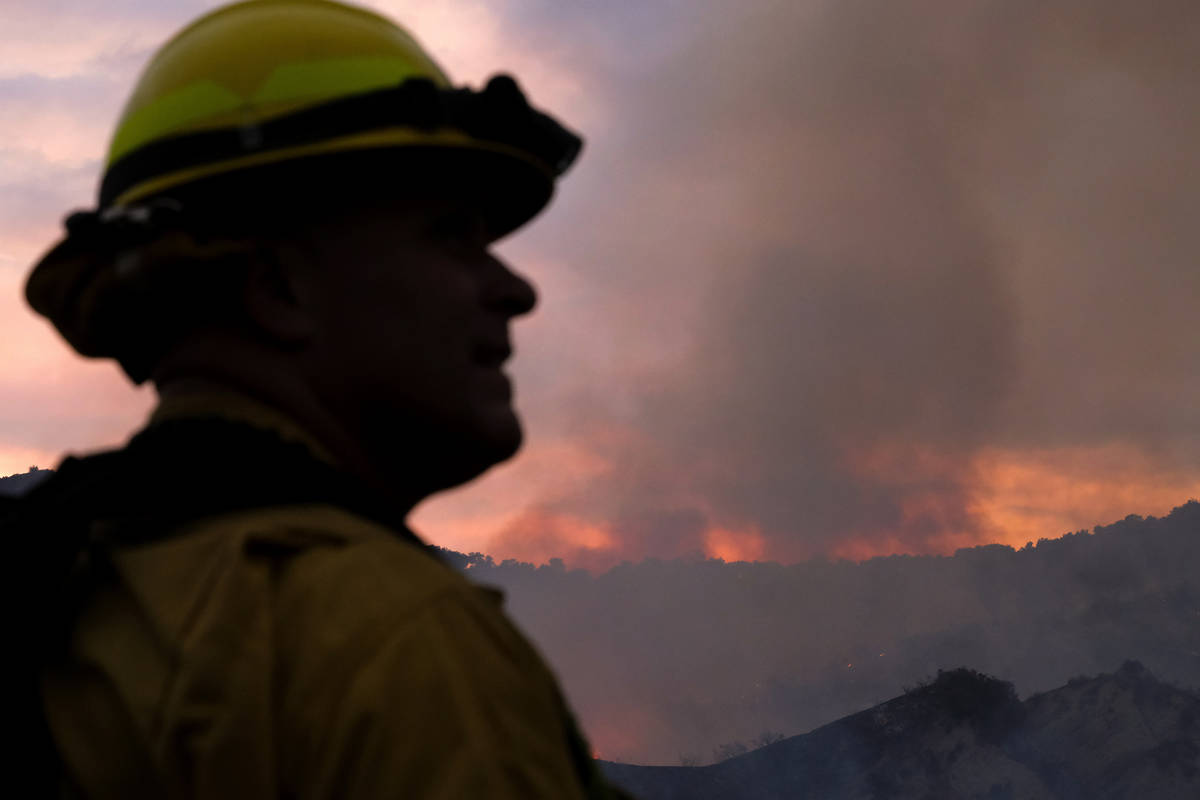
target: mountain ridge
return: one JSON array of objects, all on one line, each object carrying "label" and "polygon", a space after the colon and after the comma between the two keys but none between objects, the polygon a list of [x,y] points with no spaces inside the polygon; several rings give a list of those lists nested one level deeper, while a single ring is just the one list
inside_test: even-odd
[{"label": "mountain ridge", "polygon": [[982,800],[1133,800],[1147,797],[1168,800],[1200,797],[1200,695],[1159,681],[1141,663],[1129,661],[1114,673],[1073,679],[1065,686],[1018,701],[1011,684],[965,668],[940,672],[937,678],[888,701],[817,728],[718,763],[701,767],[650,767],[602,761],[604,773],[643,800],[796,800],[882,798],[905,800],[968,798]]}]

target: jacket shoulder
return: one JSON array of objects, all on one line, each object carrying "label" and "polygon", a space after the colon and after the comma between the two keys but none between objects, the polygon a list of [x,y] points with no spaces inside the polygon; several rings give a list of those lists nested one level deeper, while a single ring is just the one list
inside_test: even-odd
[{"label": "jacket shoulder", "polygon": [[[326,547],[309,547],[280,563],[274,585],[274,615],[277,622],[276,640],[282,659],[347,665],[352,661],[362,665],[390,643],[407,638],[417,649],[443,633],[463,639],[479,638],[492,657],[520,665],[532,677],[540,673],[549,674],[539,654],[511,622],[503,609],[503,594],[494,588],[478,585],[422,548],[392,536],[372,535],[365,533]],[[347,676],[324,676],[336,684]]]},{"label": "jacket shoulder", "polygon": [[336,506],[314,504],[263,508],[222,514],[190,523],[163,541],[119,550],[113,563],[140,607],[144,608],[167,641],[186,637],[188,627],[200,619],[220,613],[222,603],[256,595],[259,602],[290,604],[287,597],[321,595],[320,586],[339,583],[349,571],[369,580],[373,559],[381,559],[390,570],[403,572],[407,579],[392,588],[402,589],[403,599],[414,603],[454,582],[457,574],[424,551],[423,546],[403,540],[385,526]]},{"label": "jacket shoulder", "polygon": [[309,551],[289,561],[280,576],[277,593],[279,683],[276,687],[283,730],[280,746],[281,776],[299,796],[380,798],[400,796],[582,799],[586,768],[572,744],[573,723],[554,674],[538,652],[503,612],[499,592],[479,586],[415,548],[371,539],[327,552]]}]

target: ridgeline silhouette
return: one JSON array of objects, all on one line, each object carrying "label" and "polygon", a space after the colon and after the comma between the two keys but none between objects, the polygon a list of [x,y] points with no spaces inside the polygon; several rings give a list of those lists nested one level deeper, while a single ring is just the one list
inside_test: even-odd
[{"label": "ridgeline silhouette", "polygon": [[559,670],[589,728],[609,735],[595,737],[603,756],[640,763],[678,764],[682,755],[696,762],[722,743],[752,740],[764,731],[798,734],[886,700],[938,670],[965,665],[1011,680],[1022,696],[1059,687],[1074,675],[1103,673],[1128,659],[1137,659],[1162,679],[1191,689],[1200,684],[1200,505],[1191,500],[1162,518],[1130,516],[1119,522],[1014,549],[1000,544],[964,549],[951,556],[891,556],[860,563],[816,560],[794,565],[680,559],[624,564],[598,576],[554,562],[539,567],[514,561],[498,562],[479,554],[453,556],[478,580],[505,588],[512,611]]},{"label": "ridgeline silhouette", "polygon": [[1200,796],[1200,695],[1164,684],[1137,662],[1126,662],[1115,674],[1075,678],[1066,686],[1019,702],[1011,684],[965,668],[940,672],[936,678],[894,699],[821,728],[707,767],[645,767],[605,762],[606,774],[643,800],[823,800],[827,798],[886,798],[890,800],[924,800],[928,798],[976,798],[983,800],[1183,800]]}]

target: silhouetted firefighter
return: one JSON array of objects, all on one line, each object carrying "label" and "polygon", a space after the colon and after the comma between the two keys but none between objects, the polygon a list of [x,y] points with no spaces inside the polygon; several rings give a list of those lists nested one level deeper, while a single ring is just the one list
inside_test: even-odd
[{"label": "silhouetted firefighter", "polygon": [[83,356],[114,358],[134,383],[153,382],[161,397],[147,424],[121,449],[65,458],[54,476],[4,509],[20,707],[9,709],[18,762],[44,788],[21,796],[112,798],[610,798],[624,796],[601,778],[550,669],[504,614],[499,595],[446,566],[405,524],[411,508],[432,493],[464,483],[517,452],[523,436],[501,365],[511,354],[508,324],[536,304],[533,287],[490,253],[490,245],[537,215],[580,150],[581,139],[529,104],[511,77],[495,76],[481,92],[456,87],[404,30],[374,13],[324,0],[255,0],[213,10],[177,34],[150,60],[118,122],[94,210],[69,216],[66,236],[33,268],[25,296]]}]

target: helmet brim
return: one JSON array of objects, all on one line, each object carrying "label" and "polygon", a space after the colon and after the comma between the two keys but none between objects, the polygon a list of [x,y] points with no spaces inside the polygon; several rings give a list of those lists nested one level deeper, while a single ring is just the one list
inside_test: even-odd
[{"label": "helmet brim", "polygon": [[413,140],[409,131],[382,131],[325,143],[320,149],[305,153],[279,152],[254,160],[245,159],[169,174],[132,188],[119,198],[117,205],[135,205],[166,197],[181,202],[187,217],[226,216],[253,222],[256,217],[294,210],[298,202],[318,209],[335,197],[338,202],[375,201],[398,195],[416,199],[435,188],[439,194],[451,193],[480,208],[487,220],[494,240],[507,236],[542,211],[553,196],[556,181],[543,165],[515,149],[458,136]]}]

